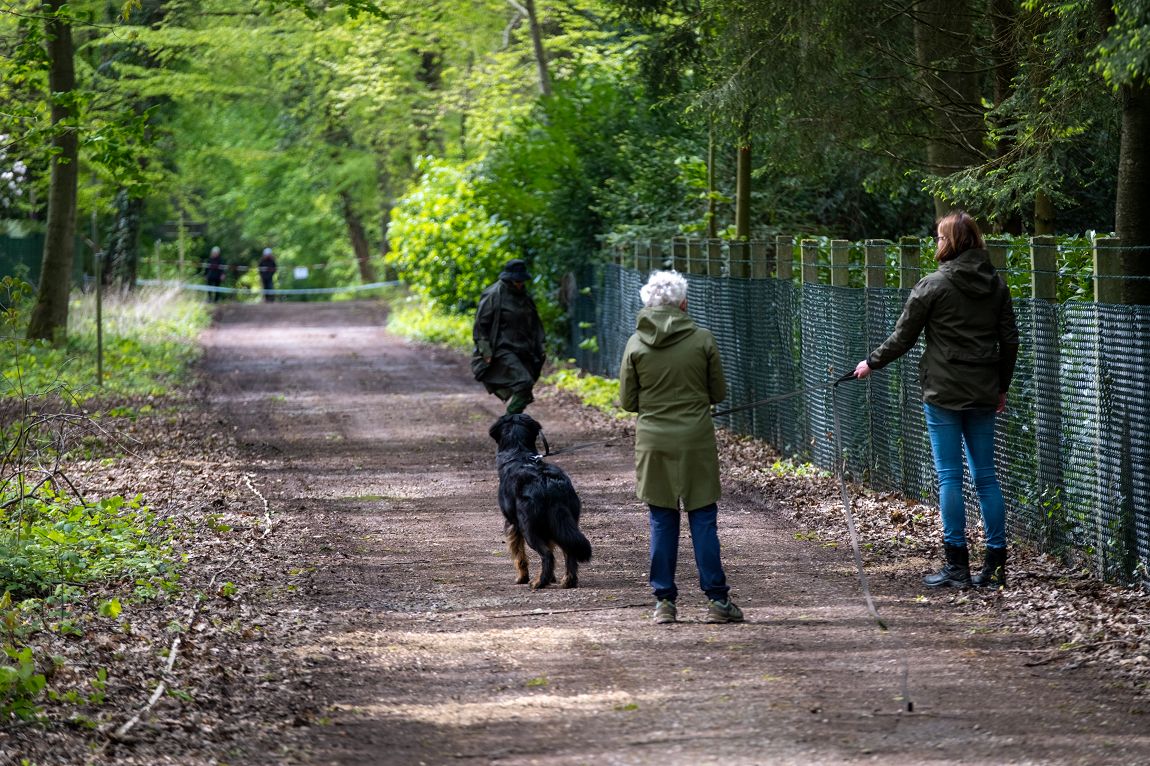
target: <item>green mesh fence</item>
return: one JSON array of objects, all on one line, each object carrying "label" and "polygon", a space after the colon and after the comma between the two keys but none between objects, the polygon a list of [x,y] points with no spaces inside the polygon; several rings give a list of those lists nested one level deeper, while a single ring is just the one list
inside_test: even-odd
[{"label": "green mesh fence", "polygon": [[[1009,535],[1072,558],[1106,580],[1150,582],[1150,308],[1077,301],[1061,303],[1021,298],[1014,300],[1022,345],[1006,414],[998,419],[998,471],[1007,502]],[[803,394],[717,418],[719,425],[765,440],[783,453],[833,471],[836,465],[834,407],[838,407],[845,469],[850,479],[936,504],[937,493],[917,374],[921,345],[863,382],[850,381],[832,389],[825,384],[851,369],[891,333],[909,289],[835,286],[770,278],[757,279],[687,273],[689,314],[716,336],[729,385],[728,399],[718,410],[796,391]],[[584,292],[573,306],[575,359],[583,369],[614,378],[641,304],[638,292],[648,272],[611,264],[581,274]],[[978,501],[968,474],[965,491],[971,526],[978,526]]]}]

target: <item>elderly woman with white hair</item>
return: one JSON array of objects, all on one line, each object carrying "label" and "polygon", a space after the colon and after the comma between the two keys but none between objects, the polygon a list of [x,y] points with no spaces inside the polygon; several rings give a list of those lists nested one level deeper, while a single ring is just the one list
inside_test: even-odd
[{"label": "elderly woman with white hair", "polygon": [[716,343],[710,331],[699,328],[687,314],[687,281],[675,271],[653,272],[640,292],[644,307],[638,314],[636,331],[628,340],[620,366],[620,399],[624,409],[638,413],[635,442],[637,496],[650,506],[650,582],[657,602],[654,617],[655,623],[673,623],[677,620],[675,572],[680,530],[680,507],[687,512],[700,584],[709,601],[705,621],[713,623],[741,622],[744,614],[731,600],[721,560],[717,526],[717,501],[720,496],[719,468],[711,407],[726,398],[726,384]]}]

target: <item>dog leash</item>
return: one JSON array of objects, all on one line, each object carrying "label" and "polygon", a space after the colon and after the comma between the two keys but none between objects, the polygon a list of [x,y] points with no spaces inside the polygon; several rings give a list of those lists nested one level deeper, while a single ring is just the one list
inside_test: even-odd
[{"label": "dog leash", "polygon": [[711,413],[713,417],[717,417],[757,407],[769,403],[784,400],[830,387],[836,387],[838,384],[854,378],[854,372],[852,371],[834,380],[829,381],[790,392],[761,399],[745,404]]},{"label": "dog leash", "polygon": [[[835,438],[836,461],[839,465],[837,473],[847,527],[851,541],[855,564],[867,610],[883,633],[893,636],[886,623],[879,614],[874,604],[864,566],[849,493],[845,478],[846,463],[841,444],[841,425],[836,396],[838,384],[857,378],[853,371],[840,377],[831,384],[833,423]],[[913,712],[913,702],[910,698],[908,685],[909,663],[907,659],[905,643],[899,638],[900,647],[902,699],[905,712]]]},{"label": "dog leash", "polygon": [[565,453],[598,446],[613,446],[614,440],[579,444],[563,448],[555,451],[551,451],[548,441],[541,430],[539,436],[543,442],[544,448],[544,452],[533,457],[540,460],[544,458]]}]

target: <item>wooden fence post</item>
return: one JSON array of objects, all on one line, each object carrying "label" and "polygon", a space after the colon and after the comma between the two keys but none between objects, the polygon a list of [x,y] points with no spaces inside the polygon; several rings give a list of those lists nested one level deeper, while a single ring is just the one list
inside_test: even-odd
[{"label": "wooden fence post", "polygon": [[849,259],[851,242],[844,240],[831,240],[831,285],[845,287],[849,285]]},{"label": "wooden fence post", "polygon": [[704,253],[704,244],[702,240],[696,239],[689,239],[687,242],[687,270],[689,274],[701,275],[706,273],[706,261]]},{"label": "wooden fence post", "polygon": [[870,288],[885,288],[886,274],[886,247],[888,243],[884,240],[867,240],[865,244],[865,287]]},{"label": "wooden fence post", "polygon": [[1033,362],[1036,476],[1037,497],[1035,510],[1045,519],[1045,532],[1048,545],[1057,545],[1064,541],[1066,532],[1066,509],[1062,504],[1066,501],[1058,494],[1063,482],[1061,459],[1061,419],[1060,352],[1057,295],[1057,240],[1051,236],[1031,237],[1032,293],[1036,300],[1033,306]]},{"label": "wooden fence post", "polygon": [[749,277],[751,272],[750,255],[751,247],[749,243],[744,241],[733,241],[729,243],[729,266],[730,276],[734,278],[745,278]]},{"label": "wooden fence post", "polygon": [[685,238],[679,238],[677,237],[672,239],[672,269],[680,273],[686,273],[688,260],[687,253],[687,242]]},{"label": "wooden fence post", "polygon": [[793,254],[794,241],[792,237],[778,235],[776,238],[776,279],[790,282],[793,278],[793,274],[794,252]]},{"label": "wooden fence post", "polygon": [[766,242],[762,241],[754,241],[750,243],[750,277],[753,279],[764,279],[769,277],[772,271],[770,259],[768,257],[768,247]]},{"label": "wooden fence post", "polygon": [[723,268],[722,241],[717,239],[709,239],[704,242],[706,254],[706,272],[709,276],[716,277],[722,277]]},{"label": "wooden fence post", "polygon": [[803,240],[800,245],[802,262],[802,279],[803,283],[816,283],[819,281],[818,272],[818,244],[816,240]]},{"label": "wooden fence post", "polygon": [[1031,238],[1032,284],[1033,298],[1054,302],[1058,301],[1058,292],[1057,239],[1052,236],[1039,236]]},{"label": "wooden fence post", "polygon": [[1094,299],[1096,303],[1119,304],[1124,303],[1122,280],[1118,277],[1122,274],[1120,243],[1119,238],[1097,238],[1093,243],[1094,285]]},{"label": "wooden fence post", "polygon": [[921,252],[921,241],[916,237],[902,237],[899,244],[900,256],[900,270],[899,287],[903,289],[911,289],[918,282],[920,274]]},{"label": "wooden fence post", "polygon": [[1006,240],[996,239],[987,239],[986,244],[989,255],[990,261],[996,270],[1001,272],[1007,270],[1007,252],[1008,246]]}]

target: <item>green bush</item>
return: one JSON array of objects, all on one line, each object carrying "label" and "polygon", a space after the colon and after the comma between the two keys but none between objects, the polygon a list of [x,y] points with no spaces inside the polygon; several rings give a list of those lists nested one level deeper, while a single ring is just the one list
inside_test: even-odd
[{"label": "green bush", "polygon": [[478,200],[468,172],[448,163],[425,160],[422,166],[423,176],[418,186],[401,200],[393,210],[389,235],[392,247],[385,260],[415,292],[446,312],[466,313],[476,306],[481,292],[498,274],[503,263],[516,256],[508,247],[508,226],[503,220],[487,211]]}]

